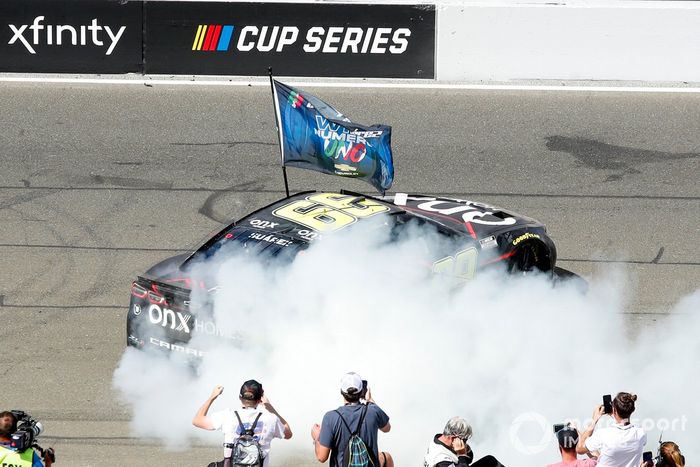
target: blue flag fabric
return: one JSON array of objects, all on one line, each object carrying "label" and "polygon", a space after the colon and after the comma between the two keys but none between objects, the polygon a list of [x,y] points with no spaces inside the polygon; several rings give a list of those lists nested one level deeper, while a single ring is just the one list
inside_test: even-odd
[{"label": "blue flag fabric", "polygon": [[393,182],[394,172],[391,148],[391,127],[386,125],[365,126],[351,121],[331,106],[314,96],[273,80],[273,91],[277,115],[283,165],[313,170],[345,177],[358,178],[366,181],[382,192],[390,188]]}]

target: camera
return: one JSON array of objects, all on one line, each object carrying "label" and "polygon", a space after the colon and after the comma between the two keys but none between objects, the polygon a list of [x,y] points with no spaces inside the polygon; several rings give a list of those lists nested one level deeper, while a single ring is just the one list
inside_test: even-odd
[{"label": "camera", "polygon": [[11,434],[11,446],[20,453],[34,446],[36,442],[36,438],[43,430],[42,424],[33,419],[30,415],[23,411],[17,410],[11,410],[17,421],[17,427],[15,432]]},{"label": "camera", "polygon": [[26,412],[19,410],[10,410],[17,421],[16,431],[11,434],[11,440],[10,447],[21,453],[28,449],[33,448],[40,452],[42,456],[47,455],[50,457],[52,462],[55,462],[55,456],[52,448],[45,450],[38,445],[36,439],[43,430],[43,425],[34,419]]},{"label": "camera", "polygon": [[561,424],[554,424],[553,427],[553,431],[555,434],[560,431],[569,426],[568,425],[563,423]]}]

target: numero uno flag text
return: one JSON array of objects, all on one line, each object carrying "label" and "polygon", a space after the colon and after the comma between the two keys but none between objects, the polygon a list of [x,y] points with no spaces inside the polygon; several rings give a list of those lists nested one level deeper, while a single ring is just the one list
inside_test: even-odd
[{"label": "numero uno flag text", "polygon": [[273,91],[277,116],[283,165],[313,170],[344,177],[357,178],[366,181],[382,192],[391,187],[394,175],[391,147],[391,127],[386,125],[377,125],[367,126],[355,123],[350,120],[331,106],[314,96],[273,80]]}]

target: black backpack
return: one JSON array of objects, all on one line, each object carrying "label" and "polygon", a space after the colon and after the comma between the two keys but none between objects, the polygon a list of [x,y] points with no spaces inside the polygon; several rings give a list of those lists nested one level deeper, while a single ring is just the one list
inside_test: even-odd
[{"label": "black backpack", "polygon": [[259,467],[263,465],[263,458],[262,450],[258,441],[253,434],[258,421],[262,414],[259,412],[249,429],[245,429],[238,413],[234,412],[238,421],[239,425],[243,431],[237,439],[232,443],[225,443],[225,446],[232,449],[231,458],[231,466]]},{"label": "black backpack", "polygon": [[373,467],[379,465],[372,459],[372,454],[367,448],[366,444],[359,435],[360,430],[363,424],[368,407],[364,404],[362,411],[356,430],[352,431],[347,423],[338,410],[334,410],[339,416],[348,431],[351,435],[347,446],[344,452],[344,456],[343,467]]}]

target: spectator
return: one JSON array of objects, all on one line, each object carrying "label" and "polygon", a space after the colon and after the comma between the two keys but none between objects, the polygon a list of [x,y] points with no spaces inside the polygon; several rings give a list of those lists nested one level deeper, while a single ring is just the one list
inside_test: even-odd
[{"label": "spectator", "polygon": [[471,464],[474,456],[470,446],[466,443],[472,435],[472,428],[462,417],[455,416],[448,421],[444,429],[442,434],[436,434],[430,444],[424,457],[424,467],[465,467],[470,465],[473,467],[504,467],[497,459],[492,456],[486,456]]},{"label": "spectator", "polygon": [[[208,415],[208,411],[213,403],[223,391],[223,386],[216,386],[209,397],[200,408],[193,419],[192,424],[197,427],[208,430],[221,430],[224,434],[224,444],[234,443],[246,429],[250,429],[256,419],[254,432],[263,454],[263,467],[269,467],[269,455],[271,442],[275,438],[289,439],[293,436],[289,425],[275,409],[265,395],[261,384],[254,380],[244,382],[240,390],[239,397],[242,407],[238,412],[228,409]],[[223,465],[228,465],[232,454],[231,448],[225,448]],[[257,408],[261,404],[265,407],[264,411]]]},{"label": "spectator", "polygon": [[12,434],[17,430],[17,419],[13,413],[9,411],[0,412],[0,466],[35,467],[51,467],[52,463],[53,448],[48,448],[43,453],[43,464],[42,460],[34,449],[29,448],[20,453],[11,447],[12,441]]},{"label": "spectator", "polygon": [[[344,405],[325,414],[321,425],[316,424],[312,427],[311,434],[314,443],[316,459],[323,464],[330,458],[329,467],[336,467],[346,466],[345,452],[352,434],[350,430],[359,431],[359,436],[366,446],[372,464],[381,467],[393,467],[393,459],[389,453],[378,451],[377,439],[379,430],[385,433],[390,431],[391,427],[387,414],[374,402],[370,390],[363,384],[363,380],[358,374],[350,372],[344,375],[341,379],[340,391],[344,401]],[[366,399],[366,404],[362,404],[362,399]]]},{"label": "spectator", "polygon": [[578,441],[576,450],[577,454],[588,454],[596,458],[598,467],[639,467],[641,463],[643,450],[646,443],[647,437],[642,429],[631,424],[629,419],[635,408],[636,395],[624,392],[619,392],[612,402],[612,416],[616,422],[611,426],[593,431],[597,423],[604,414],[604,409],[603,405],[596,406],[593,413],[591,424],[581,435]]},{"label": "spectator", "polygon": [[558,463],[548,465],[547,467],[594,467],[596,464],[596,460],[592,459],[577,459],[576,448],[579,438],[579,434],[575,427],[569,425],[556,432],[556,435],[562,460]]},{"label": "spectator", "polygon": [[673,442],[663,442],[659,448],[659,454],[656,465],[658,467],[685,467],[685,459],[680,450],[679,446]]}]

